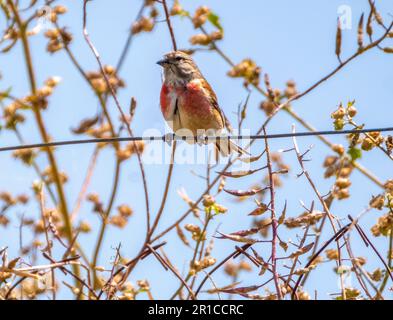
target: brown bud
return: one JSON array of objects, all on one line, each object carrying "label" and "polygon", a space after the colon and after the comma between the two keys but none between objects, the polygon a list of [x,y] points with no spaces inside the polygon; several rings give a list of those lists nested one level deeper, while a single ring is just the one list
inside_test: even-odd
[{"label": "brown bud", "polygon": [[215,200],[213,196],[209,195],[205,195],[204,194],[202,203],[205,207],[209,207],[215,204]]},{"label": "brown bud", "polygon": [[339,188],[341,189],[348,188],[351,184],[350,180],[346,178],[338,178],[336,181],[335,185]]},{"label": "brown bud", "polygon": [[372,197],[372,198],[369,203],[370,207],[380,210],[382,210],[383,207],[385,202],[385,198],[384,195],[377,195],[379,196]]},{"label": "brown bud", "polygon": [[332,146],[332,150],[340,155],[343,155],[345,153],[345,149],[343,145],[339,144],[335,144]]}]

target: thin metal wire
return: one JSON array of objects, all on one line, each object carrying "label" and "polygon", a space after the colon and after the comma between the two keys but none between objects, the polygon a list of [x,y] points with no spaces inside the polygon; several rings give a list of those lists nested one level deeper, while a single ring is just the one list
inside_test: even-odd
[{"label": "thin metal wire", "polygon": [[267,138],[268,139],[286,138],[295,137],[313,136],[324,135],[332,135],[353,134],[373,132],[384,132],[393,131],[393,127],[389,127],[385,128],[360,129],[356,130],[346,130],[336,131],[332,130],[309,132],[286,133],[261,135],[239,135],[205,136],[201,138],[200,137],[184,136],[178,136],[174,134],[169,134],[161,136],[154,136],[124,137],[102,138],[58,141],[46,143],[29,144],[4,147],[0,147],[0,152],[28,149],[72,145],[84,144],[103,143],[134,141],[161,141],[169,143],[174,140],[179,141],[202,141],[197,139],[202,139],[206,142],[218,141],[227,139],[232,140],[258,140]]}]

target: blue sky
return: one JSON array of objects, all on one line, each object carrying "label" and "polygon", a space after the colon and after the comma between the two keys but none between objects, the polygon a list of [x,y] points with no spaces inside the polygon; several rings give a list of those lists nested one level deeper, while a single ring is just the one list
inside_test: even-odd
[{"label": "blue sky", "polygon": [[[269,76],[273,87],[283,88],[289,79],[295,80],[301,92],[337,66],[337,59],[334,54],[337,12],[340,5],[350,5],[353,17],[353,29],[343,31],[343,59],[356,51],[357,21],[363,11],[368,12],[367,0],[329,1],[286,0],[272,1],[223,1],[213,0],[204,2],[182,0],[183,7],[192,12],[198,5],[206,4],[220,16],[225,32],[224,40],[219,43],[220,48],[236,63],[247,57],[254,59]],[[393,66],[392,55],[383,54],[378,50],[372,50],[359,57],[321,87],[294,104],[295,111],[318,129],[327,130],[332,128],[331,114],[340,102],[356,99],[357,119],[369,127],[391,126],[391,103],[393,96],[391,73]],[[155,62],[172,48],[166,23],[158,23],[153,33],[137,35],[120,74],[128,86],[119,92],[120,102],[126,110],[132,95],[138,102],[133,129],[137,135],[152,128],[165,132],[165,124],[159,109],[159,94],[161,83],[161,69]],[[45,50],[47,40],[41,34],[30,39],[39,84],[52,75],[61,76],[63,80],[56,90],[44,115],[48,130],[54,140],[75,138],[70,129],[82,119],[94,115],[99,107],[95,96],[62,51],[50,56]],[[122,49],[130,24],[140,8],[141,1],[110,1],[96,0],[88,4],[88,27],[91,37],[105,64],[115,65]],[[137,253],[142,243],[145,227],[143,192],[135,158],[124,165],[116,204],[129,203],[135,212],[124,231],[109,226],[100,262],[106,264],[114,253],[113,248],[121,241],[123,255],[130,257]],[[240,80],[227,78],[228,65],[215,53],[200,52],[195,55],[196,62],[216,92],[221,106],[235,124],[237,105],[245,100],[247,94]],[[167,205],[158,229],[162,230],[176,220],[188,207],[175,192],[183,186],[191,198],[197,198],[205,187],[205,182],[193,176],[192,171],[204,174],[205,168],[201,165],[179,165],[175,168]],[[65,188],[69,204],[75,203],[94,146],[90,145],[57,148],[56,155],[60,168],[68,172],[70,179]],[[288,201],[288,216],[294,216],[302,213],[299,199],[308,204],[316,200],[304,177],[296,178],[299,168],[293,153],[283,155],[292,170],[277,193],[278,210]],[[67,1],[68,13],[60,18],[59,24],[68,26],[74,37],[71,47],[85,70],[97,70],[97,64],[82,35],[82,1]],[[17,45],[10,54],[0,56],[1,90],[12,85],[13,95],[20,97],[26,95],[29,90],[21,46]],[[351,199],[334,203],[332,212],[345,220],[348,213],[356,217],[366,206],[372,194],[377,194],[381,190],[356,171],[352,176]],[[11,154],[3,153],[0,157],[0,191],[6,189],[16,193],[27,192],[36,176],[32,170],[13,160]],[[229,208],[228,213],[215,219],[209,229],[211,235],[218,226],[221,232],[229,232],[250,228],[251,220],[247,215],[253,208],[252,200],[239,204],[229,195],[221,195],[217,201]],[[177,280],[150,257],[137,267],[131,278],[134,283],[137,279],[149,278],[154,298],[168,298],[178,285]],[[298,141],[303,150],[314,144],[307,167],[322,193],[327,194],[333,181],[324,179],[321,165],[329,150],[314,138],[303,138]],[[100,155],[89,191],[102,194],[106,202],[113,180],[113,151],[108,149]],[[327,263],[311,275],[306,288],[311,293],[318,289],[318,297],[328,298],[328,293],[338,292],[337,278],[333,272],[334,263]],[[147,165],[146,169],[153,212],[158,209],[168,167],[161,165]],[[168,242],[166,252],[181,272],[185,272],[192,252],[178,241],[173,231],[164,238]],[[376,150],[365,154],[360,161],[383,180],[391,177],[391,162],[381,153]],[[266,117],[258,108],[263,98],[256,92],[252,92],[245,127],[254,132]],[[189,48],[188,38],[196,32],[188,20],[176,17],[172,20],[179,48]],[[10,256],[18,255],[18,235],[17,220],[13,219],[11,228],[1,229],[0,246],[10,246]],[[268,128],[268,133],[289,132],[294,121],[287,114],[278,114]],[[363,246],[357,235],[353,234],[355,256],[368,256],[367,268],[371,271],[380,265],[370,251]],[[234,243],[216,239],[213,254],[218,260],[233,251]],[[263,174],[228,182],[227,189],[244,189],[263,178]],[[21,128],[27,142],[39,142],[39,135],[31,120]],[[91,211],[91,205],[87,203],[82,207],[80,218],[91,222],[95,231],[98,226],[98,219]],[[390,0],[378,1],[378,8],[386,21],[390,20],[393,7]],[[367,232],[382,212],[371,211],[360,221]],[[257,270],[244,275],[242,285],[261,283],[267,279],[257,277]],[[293,143],[289,138],[271,141],[272,150],[291,148]],[[0,145],[15,145],[18,141],[10,132],[0,132]],[[94,245],[96,235],[90,234],[79,239],[89,253]],[[230,279],[218,271],[214,279],[219,287],[229,284]],[[24,214],[35,217],[40,211],[33,201]],[[280,234],[283,240],[295,239],[295,235],[282,227]],[[381,252],[387,252],[387,239],[375,239]],[[116,107],[111,99],[109,107],[114,118],[118,118]],[[257,143],[252,153],[258,153],[263,147],[263,143]],[[37,160],[43,169],[46,165],[46,158],[42,156]],[[345,142],[345,138],[336,136],[330,139],[334,142]],[[324,238],[331,236],[331,230],[326,228]],[[258,245],[258,250],[267,253],[263,245]],[[63,297],[69,297],[68,292],[62,292]],[[304,131],[297,123],[297,131]],[[195,222],[192,217],[186,222]]]}]

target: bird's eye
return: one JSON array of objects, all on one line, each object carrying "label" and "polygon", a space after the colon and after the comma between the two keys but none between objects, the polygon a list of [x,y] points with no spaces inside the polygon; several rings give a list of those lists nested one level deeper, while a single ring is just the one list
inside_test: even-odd
[{"label": "bird's eye", "polygon": [[183,59],[182,57],[178,56],[177,58],[176,56],[176,61],[179,61]]}]

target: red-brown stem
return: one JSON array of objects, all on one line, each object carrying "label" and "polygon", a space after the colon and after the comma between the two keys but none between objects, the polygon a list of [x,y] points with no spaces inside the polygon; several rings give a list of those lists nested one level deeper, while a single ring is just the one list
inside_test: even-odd
[{"label": "red-brown stem", "polygon": [[[271,254],[272,268],[273,277],[277,293],[277,297],[280,301],[282,299],[282,295],[281,290],[279,284],[279,276],[277,272],[276,254],[277,238],[277,234],[278,222],[276,217],[275,206],[275,189],[273,173],[272,165],[270,155],[270,150],[267,137],[265,140],[265,147],[267,162],[268,171],[270,187],[270,196],[271,200],[270,202],[270,206],[272,225],[272,250]],[[266,130],[264,126],[263,131],[266,137]]]},{"label": "red-brown stem", "polygon": [[173,49],[175,51],[177,51],[177,46],[175,37],[170,18],[170,16],[167,5],[166,0],[161,0],[164,10],[166,18],[166,22],[170,33]]},{"label": "red-brown stem", "polygon": [[[321,204],[331,224],[334,233],[336,234],[337,230],[334,219],[335,219],[331,213],[329,208],[316,186],[310,175],[306,169],[304,165],[302,155],[301,155],[298,147],[297,142],[295,137],[293,137],[293,141],[294,147],[299,164],[306,178],[317,197]],[[341,247],[339,242],[337,239],[337,246],[338,258],[337,265],[338,267],[342,266],[342,260]],[[342,296],[345,301],[345,291],[342,272],[340,276]],[[295,127],[293,124],[293,132],[295,132]]]}]

